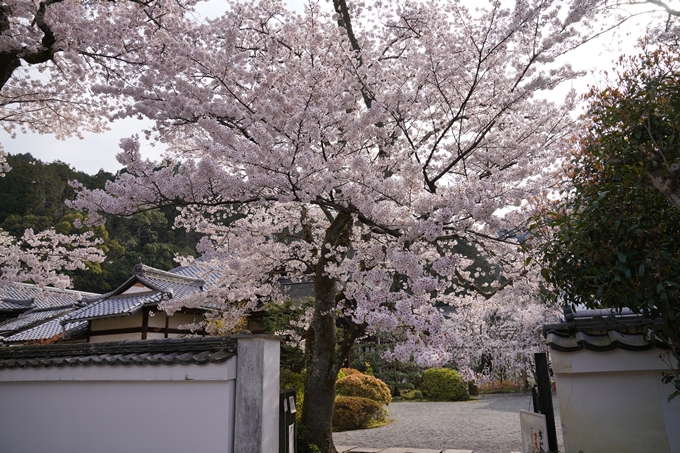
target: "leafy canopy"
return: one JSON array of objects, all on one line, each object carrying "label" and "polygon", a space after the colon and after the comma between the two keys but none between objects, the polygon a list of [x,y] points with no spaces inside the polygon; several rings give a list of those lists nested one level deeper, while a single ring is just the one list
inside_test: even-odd
[{"label": "leafy canopy", "polygon": [[544,241],[537,246],[542,253],[543,275],[550,286],[547,296],[554,301],[585,305],[589,308],[629,308],[650,320],[661,318],[661,325],[649,325],[677,356],[680,344],[680,208],[677,202],[677,180],[680,161],[680,62],[676,48],[662,48],[631,58],[622,58],[616,70],[616,80],[604,90],[593,89],[587,96],[590,104],[584,123],[585,134],[578,143],[567,170],[567,184],[560,201],[533,224],[533,232]]}]

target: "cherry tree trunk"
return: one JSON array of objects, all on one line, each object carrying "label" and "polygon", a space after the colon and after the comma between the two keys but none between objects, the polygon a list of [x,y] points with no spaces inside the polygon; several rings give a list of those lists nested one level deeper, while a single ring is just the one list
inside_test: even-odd
[{"label": "cherry tree trunk", "polygon": [[307,336],[306,347],[306,370],[305,391],[303,404],[302,425],[307,429],[309,441],[315,444],[324,453],[336,453],[332,437],[332,423],[335,394],[335,384],[341,363],[348,351],[337,348],[336,323],[336,297],[339,289],[337,281],[327,273],[327,265],[338,262],[343,257],[331,252],[333,248],[339,245],[348,245],[348,239],[352,226],[352,218],[347,214],[339,213],[326,231],[324,243],[315,270],[315,279],[314,283],[315,299],[314,316]]},{"label": "cherry tree trunk", "polygon": [[308,432],[308,440],[320,448],[323,453],[335,453],[332,437],[332,420],[334,408],[335,390],[335,384],[338,372],[335,361],[336,340],[335,298],[337,285],[333,280],[317,275],[315,283],[316,297],[314,319],[308,336],[307,349],[307,373],[305,383],[305,391],[302,416],[302,423]]}]

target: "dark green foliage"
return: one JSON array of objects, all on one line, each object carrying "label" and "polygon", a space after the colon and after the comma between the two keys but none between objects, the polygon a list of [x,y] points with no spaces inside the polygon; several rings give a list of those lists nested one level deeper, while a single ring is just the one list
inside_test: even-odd
[{"label": "dark green foliage", "polygon": [[333,421],[333,429],[336,431],[342,431],[369,428],[372,422],[377,422],[384,421],[386,413],[381,404],[370,399],[366,398],[347,396],[338,396],[335,401]]},{"label": "dark green foliage", "polygon": [[320,453],[321,451],[319,447],[310,441],[310,434],[308,428],[298,422],[297,427],[297,453]]},{"label": "dark green foliage", "polygon": [[96,237],[103,241],[101,247],[107,255],[105,263],[91,264],[87,270],[80,270],[70,273],[75,288],[85,291],[105,292],[115,288],[130,277],[132,269],[140,256],[144,264],[165,270],[175,267],[174,254],[194,255],[196,244],[200,238],[197,234],[171,228],[178,212],[172,208],[159,209],[138,213],[130,218],[108,217],[106,225],[93,228],[74,228],[74,221],[83,216],[66,206],[65,200],[72,199],[75,194],[67,182],[75,179],[89,189],[104,188],[105,183],[114,178],[113,174],[102,171],[93,176],[77,172],[61,161],[46,164],[28,154],[19,154],[6,157],[12,169],[0,181],[0,228],[15,236],[21,236],[28,227],[38,232],[52,227],[61,234],[69,234],[93,231]]},{"label": "dark green foliage", "polygon": [[472,381],[469,381],[468,384],[468,392],[470,396],[478,396],[479,394],[479,389],[477,385]]},{"label": "dark green foliage", "polygon": [[418,390],[410,390],[402,393],[401,396],[404,400],[422,400],[424,397],[422,391]]},{"label": "dark green foliage", "polygon": [[386,348],[385,343],[389,343],[396,342],[396,338],[382,338],[382,345],[374,344],[375,352],[369,352],[365,353],[361,351],[363,344],[356,344],[351,355],[351,361],[353,366],[360,371],[365,372],[367,368],[366,364],[370,364],[374,376],[380,379],[393,389],[397,387],[403,389],[416,388],[420,386],[422,379],[421,368],[411,361],[405,362],[387,360],[382,357],[382,351]]},{"label": "dark green foliage", "polygon": [[[9,216],[34,216],[52,219],[59,219],[69,211],[63,201],[73,197],[74,191],[68,184],[68,179],[76,179],[84,174],[75,172],[66,164],[59,162],[45,164],[35,159],[30,154],[8,155],[7,160],[12,168],[0,181],[0,226],[5,227],[3,224]],[[17,224],[16,217],[11,223]]]},{"label": "dark green foliage", "polygon": [[462,378],[459,373],[454,370],[446,368],[439,368],[435,369],[428,369],[423,372],[423,380],[421,389],[425,397],[433,401],[460,401],[469,399],[468,386]]},{"label": "dark green foliage", "polygon": [[[583,304],[589,308],[629,308],[650,320],[661,318],[661,325],[647,325],[676,353],[680,352],[680,208],[669,201],[669,194],[676,190],[678,170],[673,170],[680,162],[680,63],[676,49],[647,53],[633,59],[620,61],[617,83],[602,91],[594,90],[589,94],[588,129],[572,159],[568,175],[571,184],[565,189],[562,200],[548,212],[536,219],[531,228],[542,260],[543,276],[550,285],[545,294],[550,301],[575,305]],[[668,182],[666,193],[652,183],[661,180]]]},{"label": "dark green foliage", "polygon": [[10,214],[0,225],[3,230],[16,237],[21,237],[27,229],[31,228],[34,232],[43,231],[53,226],[53,219],[48,216],[39,216],[32,214],[28,214],[24,216],[16,214]]},{"label": "dark green foliage", "polygon": [[373,400],[381,404],[389,405],[391,401],[391,392],[388,386],[378,378],[360,373],[348,375],[338,380],[336,384],[336,395],[351,396],[366,398]]},{"label": "dark green foliage", "polygon": [[306,376],[305,373],[297,373],[281,367],[280,372],[280,389],[284,390],[292,388],[296,389],[296,419],[300,420],[304,394],[304,384]]},{"label": "dark green foliage", "polygon": [[266,333],[288,336],[287,339],[281,342],[281,367],[299,373],[304,369],[305,363],[304,353],[299,342],[306,337],[306,329],[291,324],[291,320],[297,320],[304,319],[305,313],[307,309],[313,306],[314,300],[311,298],[299,301],[288,300],[281,304],[271,304],[267,306],[265,315],[262,322]]}]

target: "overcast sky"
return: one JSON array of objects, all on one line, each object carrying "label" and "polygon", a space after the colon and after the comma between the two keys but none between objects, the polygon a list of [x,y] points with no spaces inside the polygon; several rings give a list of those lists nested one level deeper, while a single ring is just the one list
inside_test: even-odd
[{"label": "overcast sky", "polygon": [[[118,143],[121,138],[137,133],[151,125],[149,121],[128,119],[112,123],[110,131],[100,134],[85,133],[83,139],[73,138],[65,140],[56,140],[52,135],[26,134],[18,134],[14,140],[6,133],[0,130],[0,142],[9,154],[30,153],[35,157],[46,162],[58,160],[65,162],[76,169],[91,174],[97,173],[101,169],[114,173],[122,167],[114,158],[119,151]],[[576,69],[595,71],[612,68],[612,60],[616,59],[620,52],[607,50],[619,47],[609,35],[578,50],[570,55],[569,60]],[[633,50],[634,36],[638,36],[641,28],[639,24],[628,24],[621,35],[630,35],[623,47]],[[595,72],[574,83],[574,87],[581,92],[598,78]],[[143,146],[143,152],[146,157],[157,158],[163,150],[159,147]],[[301,11],[303,0],[285,0],[291,8]],[[562,87],[554,94],[556,102],[561,100],[571,85]],[[219,7],[211,9],[202,9],[202,13],[207,16],[215,14]],[[217,6],[217,0],[210,3]]]}]

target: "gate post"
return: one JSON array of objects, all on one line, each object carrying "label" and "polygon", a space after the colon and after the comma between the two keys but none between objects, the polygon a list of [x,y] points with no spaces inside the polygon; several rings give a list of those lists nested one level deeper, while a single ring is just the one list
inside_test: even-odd
[{"label": "gate post", "polygon": [[538,390],[538,396],[540,412],[546,416],[546,422],[548,434],[548,446],[551,451],[557,452],[558,450],[555,421],[552,399],[552,385],[551,387],[547,358],[547,353],[535,353],[536,375]]}]

